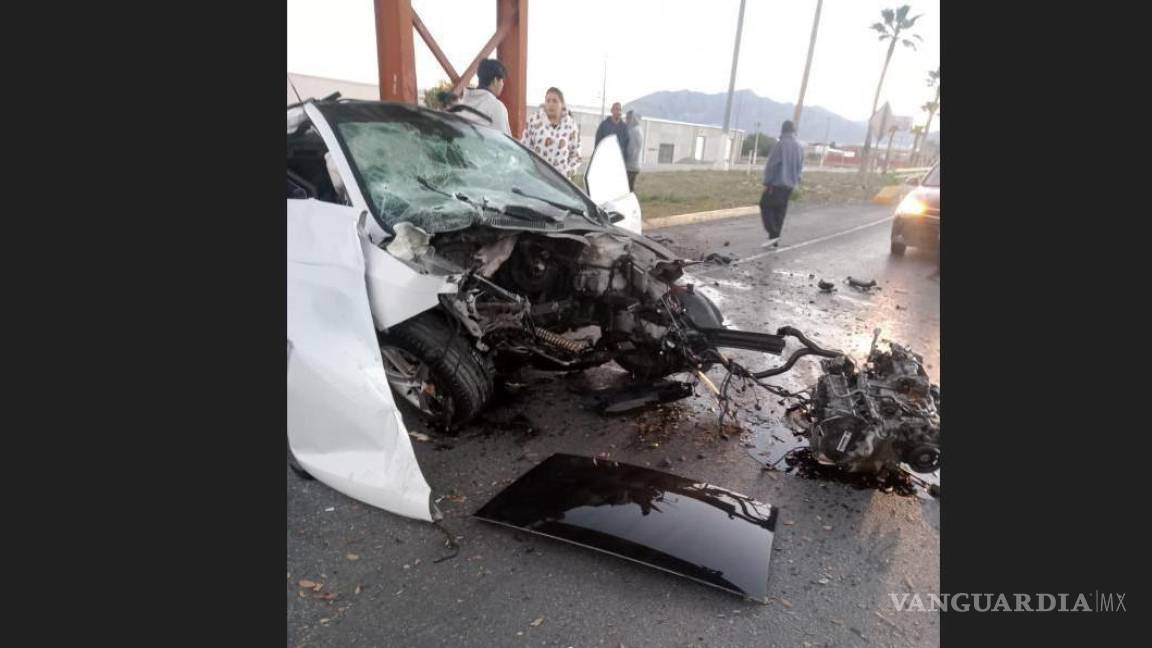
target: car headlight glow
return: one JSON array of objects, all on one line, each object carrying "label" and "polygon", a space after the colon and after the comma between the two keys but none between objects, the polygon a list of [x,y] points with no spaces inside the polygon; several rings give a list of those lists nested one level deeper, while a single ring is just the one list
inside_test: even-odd
[{"label": "car headlight glow", "polygon": [[910,193],[903,199],[897,208],[896,212],[901,215],[916,216],[922,215],[926,213],[928,208],[927,204],[919,198],[914,193]]}]

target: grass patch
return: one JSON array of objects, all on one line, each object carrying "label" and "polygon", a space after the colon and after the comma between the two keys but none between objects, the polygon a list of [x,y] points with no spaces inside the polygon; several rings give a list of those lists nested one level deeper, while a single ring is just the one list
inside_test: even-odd
[{"label": "grass patch", "polygon": [[[754,205],[758,204],[762,190],[760,170],[754,170],[750,174],[740,171],[695,171],[652,173],[642,173],[638,176],[635,189],[645,219],[702,211],[707,211]],[[868,202],[880,187],[897,182],[894,176],[875,176],[866,184],[854,173],[821,172],[813,170],[804,173],[800,187],[792,194],[795,205],[835,205]]]}]

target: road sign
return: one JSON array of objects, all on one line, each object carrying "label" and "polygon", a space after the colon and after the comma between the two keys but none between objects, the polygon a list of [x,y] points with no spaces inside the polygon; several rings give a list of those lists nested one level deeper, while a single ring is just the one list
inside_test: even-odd
[{"label": "road sign", "polygon": [[891,121],[892,113],[889,103],[885,102],[881,108],[872,116],[869,122],[869,127],[875,138],[881,136],[887,131],[887,124]]}]

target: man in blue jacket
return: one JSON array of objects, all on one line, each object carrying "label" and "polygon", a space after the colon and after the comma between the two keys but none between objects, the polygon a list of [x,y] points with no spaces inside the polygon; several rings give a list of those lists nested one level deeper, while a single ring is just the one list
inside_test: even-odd
[{"label": "man in blue jacket", "polygon": [[790,121],[783,121],[780,139],[772,149],[765,166],[762,183],[765,187],[759,203],[763,224],[770,238],[760,247],[778,247],[790,196],[793,190],[799,183],[802,171],[804,152],[800,144],[796,141],[794,124]]}]

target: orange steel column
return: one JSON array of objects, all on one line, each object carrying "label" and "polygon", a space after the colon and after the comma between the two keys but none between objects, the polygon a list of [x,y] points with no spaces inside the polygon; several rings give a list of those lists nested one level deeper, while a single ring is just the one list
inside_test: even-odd
[{"label": "orange steel column", "polygon": [[417,91],[413,37],[413,14],[410,0],[374,0],[377,44],[380,99],[386,101],[397,101],[415,104],[417,100]]},{"label": "orange steel column", "polygon": [[527,14],[528,0],[497,0],[497,26],[508,22],[510,29],[497,48],[497,57],[506,68],[508,75],[500,98],[507,108],[512,135],[519,139],[525,126],[527,97],[526,92],[527,48],[528,19]]}]

